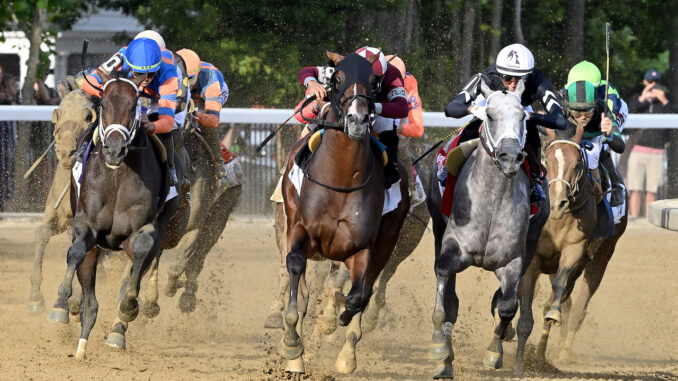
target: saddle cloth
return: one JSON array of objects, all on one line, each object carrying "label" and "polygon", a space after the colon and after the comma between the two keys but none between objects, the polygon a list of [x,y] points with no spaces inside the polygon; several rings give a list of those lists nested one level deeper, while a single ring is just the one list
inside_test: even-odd
[{"label": "saddle cloth", "polygon": [[[398,181],[389,188],[385,190],[384,199],[384,203],[382,211],[382,216],[396,209],[402,198],[400,190],[400,181]],[[299,196],[304,179],[304,175],[302,169],[295,163],[289,173],[288,176],[297,191]]]}]

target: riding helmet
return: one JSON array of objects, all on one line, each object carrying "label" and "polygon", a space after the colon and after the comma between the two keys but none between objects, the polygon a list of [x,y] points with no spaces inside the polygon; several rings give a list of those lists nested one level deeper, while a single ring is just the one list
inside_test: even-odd
[{"label": "riding helmet", "polygon": [[403,79],[405,78],[406,74],[406,69],[404,61],[399,57],[397,56],[391,55],[387,55],[386,58],[387,62],[394,66],[399,70],[401,74]]},{"label": "riding helmet", "polygon": [[202,63],[198,55],[192,50],[184,48],[176,52],[184,61],[186,65],[187,74],[190,79],[192,77],[200,72]]},{"label": "riding helmet", "polygon": [[516,43],[505,47],[497,54],[496,63],[497,70],[500,74],[516,76],[524,76],[530,74],[534,67],[534,59],[533,55],[528,48],[521,44]]},{"label": "riding helmet", "polygon": [[360,48],[354,52],[367,59],[367,58],[374,55],[378,55],[378,59],[373,63],[372,68],[375,75],[380,76],[384,75],[387,69],[388,64],[386,59],[384,55],[381,50],[373,47],[365,46]]},{"label": "riding helmet", "polygon": [[587,81],[591,83],[595,86],[600,86],[601,82],[601,73],[596,65],[588,61],[582,61],[577,64],[571,68],[568,74],[567,84],[566,87],[573,83],[577,81]]},{"label": "riding helmet", "polygon": [[151,39],[142,37],[131,41],[126,50],[124,56],[125,64],[131,68],[135,72],[140,73],[155,72],[159,70],[162,59],[160,47],[157,42]]},{"label": "riding helmet", "polygon": [[153,30],[144,30],[136,35],[133,39],[144,38],[148,38],[154,40],[159,45],[161,49],[166,49],[166,45],[164,40],[162,36],[157,32]]},{"label": "riding helmet", "polygon": [[596,93],[594,84],[588,81],[576,81],[567,86],[567,99],[569,108],[575,110],[582,110],[591,109],[596,106],[595,99],[595,93]]}]

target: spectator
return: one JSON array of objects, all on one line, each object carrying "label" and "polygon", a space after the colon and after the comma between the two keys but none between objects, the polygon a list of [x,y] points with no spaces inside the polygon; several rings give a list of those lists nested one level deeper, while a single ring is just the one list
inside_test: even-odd
[{"label": "spectator", "polygon": [[[13,177],[16,129],[16,122],[10,121],[0,121],[0,210],[4,210],[6,202],[13,196]],[[15,79],[11,76],[4,73],[4,69],[0,65],[0,105],[13,105],[18,103],[19,97],[19,89]]]},{"label": "spectator", "polygon": [[[664,146],[669,138],[669,130],[653,129],[642,129],[636,132],[639,136],[636,144],[633,148],[629,157],[628,168],[628,189],[630,190],[629,213],[631,220],[640,216],[641,194],[645,190],[645,215],[647,215],[647,205],[656,199],[656,194],[663,181],[664,157]],[[634,113],[672,113],[674,108],[669,99],[667,89],[659,83],[661,77],[657,70],[653,69],[646,72],[643,80],[644,88],[641,93],[633,96],[630,101],[630,111]]]}]

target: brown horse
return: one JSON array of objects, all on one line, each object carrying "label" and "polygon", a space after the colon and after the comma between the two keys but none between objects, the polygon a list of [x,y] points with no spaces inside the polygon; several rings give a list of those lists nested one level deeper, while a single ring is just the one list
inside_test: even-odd
[{"label": "brown horse", "polygon": [[[135,319],[139,313],[138,298],[141,278],[162,250],[176,245],[185,228],[189,210],[180,208],[180,196],[165,200],[170,190],[167,172],[167,163],[159,161],[151,138],[140,126],[140,116],[138,102],[138,85],[146,79],[145,74],[131,79],[117,77],[112,78],[100,72],[105,84],[102,89],[99,124],[99,143],[92,149],[84,169],[73,224],[73,242],[68,251],[66,274],[59,288],[58,297],[49,316],[51,321],[64,324],[68,322],[69,307],[67,301],[72,292],[72,281],[76,270],[83,293],[81,305],[81,334],[76,355],[79,360],[85,358],[87,341],[97,317],[98,305],[94,291],[99,248],[125,251],[132,261],[131,269],[123,281],[119,296],[118,317],[107,339],[107,345],[124,348],[127,323]],[[157,286],[157,264],[151,273],[152,288]],[[177,175],[181,178],[183,169],[177,157]]]},{"label": "brown horse", "polygon": [[554,132],[549,130],[545,149],[547,170],[549,181],[550,217],[543,229],[537,247],[536,254],[522,278],[520,285],[520,317],[517,328],[518,340],[517,356],[514,373],[521,376],[524,368],[523,354],[526,341],[531,332],[533,325],[532,305],[536,281],[541,273],[555,274],[552,281],[553,297],[550,305],[545,308],[543,335],[537,350],[539,356],[544,357],[549,330],[552,324],[559,324],[561,320],[561,303],[569,297],[577,278],[583,270],[587,262],[586,250],[590,236],[595,228],[597,213],[593,182],[589,176],[585,153],[581,144],[583,126],[573,127],[566,130]]},{"label": "brown horse", "polygon": [[[81,90],[75,90],[67,93],[63,98],[58,109],[53,112],[55,151],[59,164],[55,170],[45,207],[42,222],[35,232],[35,245],[33,269],[30,277],[31,287],[28,309],[30,314],[37,314],[44,310],[44,298],[40,290],[42,281],[42,265],[45,249],[52,236],[63,233],[71,224],[74,206],[69,195],[71,171],[75,161],[74,153],[76,148],[76,141],[90,123],[95,122],[96,114],[88,95]],[[77,303],[71,305],[71,313],[79,314],[79,307]]]},{"label": "brown horse", "polygon": [[[371,95],[377,80],[371,68],[376,56],[366,60],[355,53],[344,57],[328,51],[327,55],[336,65],[330,90],[331,110],[327,119],[319,122],[326,127],[321,144],[315,149],[304,172],[305,180],[298,194],[288,175],[293,167],[295,154],[309,139],[299,141],[290,154],[283,181],[283,196],[287,221],[287,248],[289,252],[286,259],[290,282],[289,302],[285,317],[286,331],[280,345],[280,353],[287,361],[287,372],[304,373],[303,355],[304,348],[300,332],[308,302],[305,281],[306,261],[317,253],[330,260],[343,262],[348,268],[352,283],[339,324],[343,326],[349,325],[344,346],[335,365],[339,372],[350,373],[356,369],[355,347],[361,336],[361,316],[370,299],[374,282],[390,258],[409,207],[409,199],[406,182],[399,183],[402,199],[396,209],[382,216],[385,178],[380,158],[371,148],[369,128],[369,112],[373,99]],[[400,168],[401,178],[408,178],[401,163]]]}]

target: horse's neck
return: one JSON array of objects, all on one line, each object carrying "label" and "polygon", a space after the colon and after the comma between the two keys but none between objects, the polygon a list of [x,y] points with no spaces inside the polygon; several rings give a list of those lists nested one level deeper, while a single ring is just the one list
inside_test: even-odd
[{"label": "horse's neck", "polygon": [[517,179],[519,174],[510,178],[505,176],[499,168],[498,169],[493,160],[481,145],[475,152],[475,160],[468,180],[473,184],[476,189],[481,189],[483,194],[486,199],[504,198],[506,194],[506,190],[510,189],[513,183]]},{"label": "horse's neck", "polygon": [[[329,165],[333,164],[340,171],[344,171],[352,173],[354,177],[368,170],[368,161],[370,153],[369,144],[369,137],[359,141],[353,140],[347,135],[337,130],[331,129],[326,129],[323,135],[323,141],[316,154],[317,158],[313,161],[319,168],[319,173],[312,173],[320,177],[330,175],[326,169]],[[360,182],[363,177],[357,176]]]}]

